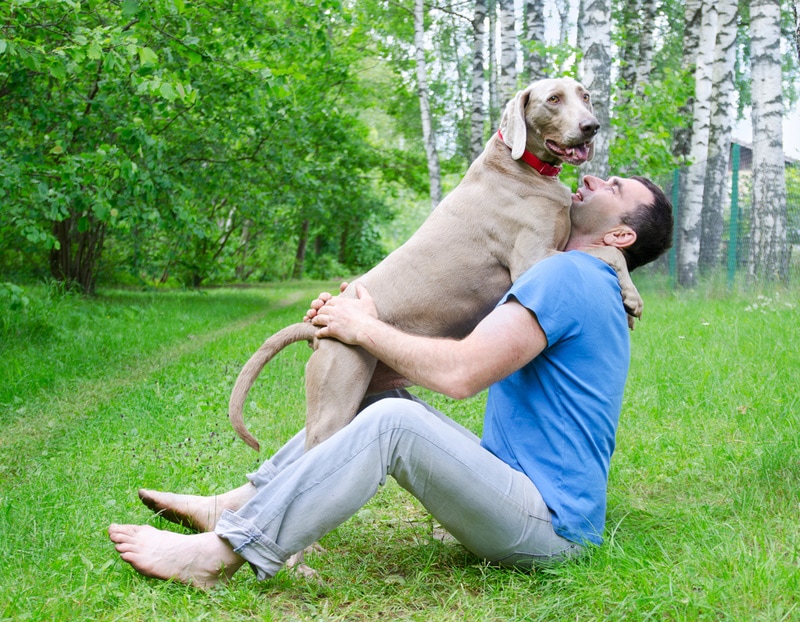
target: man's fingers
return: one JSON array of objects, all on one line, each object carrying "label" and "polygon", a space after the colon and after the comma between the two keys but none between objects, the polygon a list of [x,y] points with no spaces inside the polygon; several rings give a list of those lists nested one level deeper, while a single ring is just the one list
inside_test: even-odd
[{"label": "man's fingers", "polygon": [[356,288],[356,297],[361,300],[371,300],[371,296],[368,291],[366,287],[360,281],[355,284]]},{"label": "man's fingers", "polygon": [[334,297],[328,292],[321,292],[317,298],[313,301],[311,306],[316,309],[318,309],[322,306],[328,301]]},{"label": "man's fingers", "polygon": [[321,292],[315,300],[310,303],[310,308],[303,317],[303,322],[309,322],[315,317],[320,309],[329,301],[334,297],[329,292]]}]

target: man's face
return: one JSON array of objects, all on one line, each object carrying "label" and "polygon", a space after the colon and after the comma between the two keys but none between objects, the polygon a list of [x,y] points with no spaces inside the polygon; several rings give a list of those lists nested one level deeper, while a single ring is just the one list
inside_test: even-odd
[{"label": "man's face", "polygon": [[612,177],[605,181],[599,178],[587,175],[583,179],[582,184],[572,196],[571,212],[570,214],[573,231],[580,234],[600,238],[619,224],[623,216],[638,205],[652,203],[656,198],[644,184],[636,180],[617,177]]}]

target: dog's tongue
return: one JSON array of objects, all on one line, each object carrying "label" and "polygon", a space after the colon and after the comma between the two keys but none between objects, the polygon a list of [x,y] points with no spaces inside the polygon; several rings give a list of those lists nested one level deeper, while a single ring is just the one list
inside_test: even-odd
[{"label": "dog's tongue", "polygon": [[571,164],[576,165],[582,164],[588,160],[589,156],[589,150],[588,143],[571,147],[566,147],[564,151],[565,160]]}]

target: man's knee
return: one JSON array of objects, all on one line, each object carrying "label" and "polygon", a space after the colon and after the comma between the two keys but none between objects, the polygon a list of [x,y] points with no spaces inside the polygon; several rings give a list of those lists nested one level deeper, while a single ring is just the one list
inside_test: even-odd
[{"label": "man's knee", "polygon": [[432,416],[423,405],[410,399],[395,397],[387,397],[373,403],[364,409],[354,420],[350,425],[377,427],[382,431],[401,428],[416,428],[429,422]]}]

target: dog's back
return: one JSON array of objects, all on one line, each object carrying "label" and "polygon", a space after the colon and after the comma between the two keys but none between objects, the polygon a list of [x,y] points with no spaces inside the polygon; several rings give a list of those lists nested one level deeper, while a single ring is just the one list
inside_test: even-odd
[{"label": "dog's back", "polygon": [[540,175],[521,162],[512,159],[509,149],[496,137],[492,137],[483,153],[471,166],[461,183],[448,195],[410,239],[358,280],[365,284],[375,301],[382,319],[407,331],[427,335],[459,338],[468,334],[493,307],[518,276],[549,253],[563,247],[568,238],[570,193],[557,179]]}]

